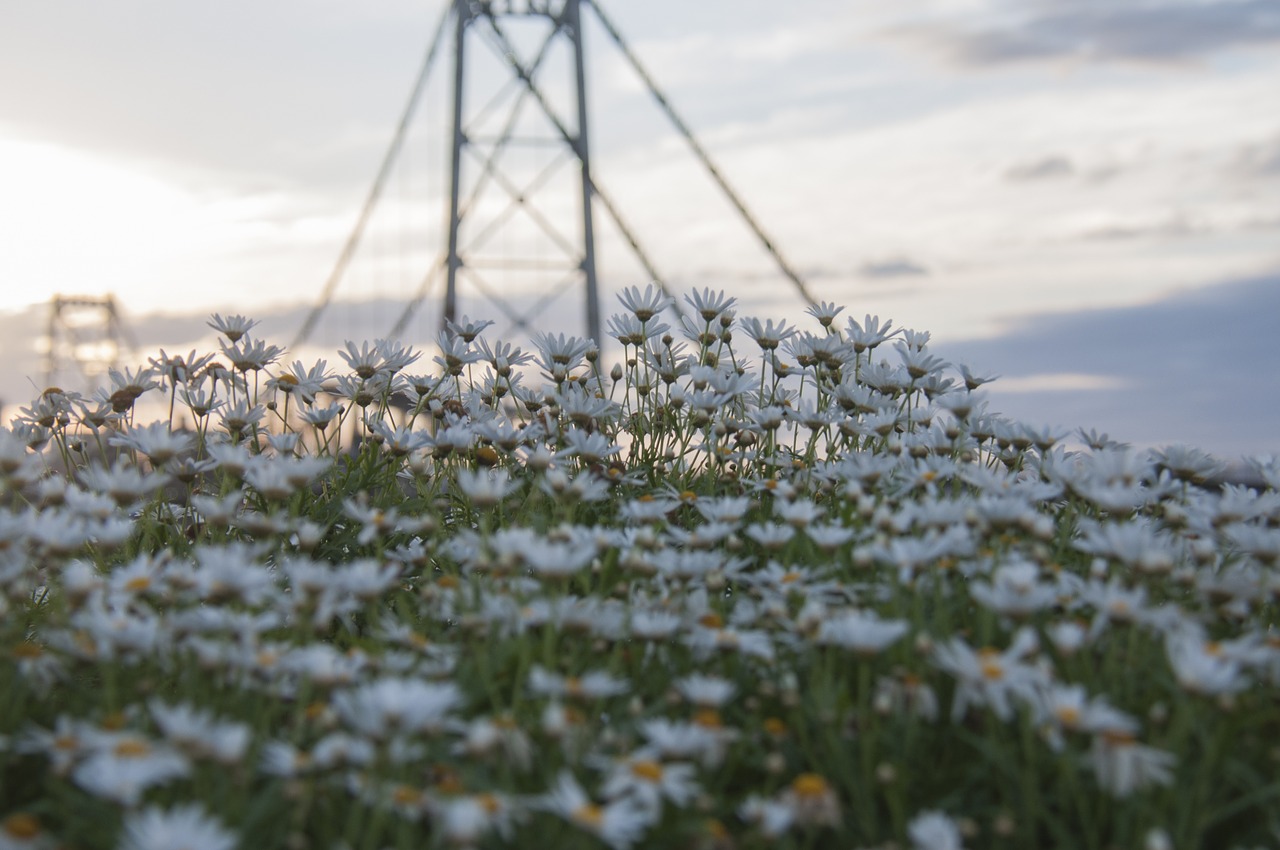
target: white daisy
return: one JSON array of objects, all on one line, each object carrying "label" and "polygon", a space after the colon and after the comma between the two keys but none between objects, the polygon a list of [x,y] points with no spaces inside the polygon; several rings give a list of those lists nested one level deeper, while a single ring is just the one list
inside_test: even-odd
[{"label": "white daisy", "polygon": [[350,727],[374,739],[384,739],[398,733],[435,731],[444,728],[453,710],[463,702],[462,691],[454,683],[437,683],[408,678],[382,678],[373,682],[340,692],[333,697],[332,705],[339,718]]},{"label": "white daisy", "polygon": [[561,771],[555,786],[535,802],[535,806],[558,815],[578,827],[594,835],[615,850],[625,850],[642,839],[646,831],[655,821],[654,815],[629,798],[618,799],[603,805],[593,802],[569,771]]},{"label": "white daisy", "polygon": [[695,778],[696,771],[693,765],[679,762],[667,762],[651,757],[642,750],[612,762],[600,793],[609,800],[628,799],[638,804],[640,808],[654,813],[655,817],[659,815],[664,799],[681,808],[688,806],[701,789]]},{"label": "white daisy", "polygon": [[1126,798],[1136,791],[1152,785],[1171,785],[1174,778],[1175,754],[1138,743],[1133,732],[1118,730],[1105,730],[1094,736],[1088,759],[1100,787],[1115,797]]},{"label": "white daisy", "polygon": [[190,771],[190,762],[176,750],[166,745],[157,744],[142,736],[132,733],[115,733],[101,736],[94,742],[93,750],[71,773],[77,785],[92,794],[128,806],[136,805],[147,789],[187,775]]},{"label": "white daisy", "polygon": [[463,847],[475,847],[489,832],[495,832],[507,843],[514,837],[515,823],[521,812],[514,801],[504,795],[482,793],[447,797],[427,796],[427,806],[432,816],[432,823],[450,843]]},{"label": "white daisy", "polygon": [[821,645],[839,646],[864,656],[874,656],[905,635],[910,626],[906,620],[884,620],[872,613],[857,611],[844,611],[837,616],[821,621],[814,641]]},{"label": "white daisy", "polygon": [[918,813],[908,824],[908,835],[915,850],[963,850],[961,833],[955,821],[944,813],[932,810],[927,810]]},{"label": "white daisy", "polygon": [[156,699],[148,703],[150,712],[166,739],[180,749],[198,757],[206,756],[225,764],[235,764],[241,761],[250,743],[251,731],[246,724],[229,721],[218,721],[211,712],[199,709],[187,704],[169,706]]},{"label": "white daisy", "polygon": [[688,701],[699,706],[709,708],[719,708],[733,698],[737,691],[737,687],[733,682],[718,676],[699,674],[695,673],[675,680],[674,687]]},{"label": "white daisy", "polygon": [[118,847],[122,850],[172,850],[177,847],[186,850],[232,850],[239,842],[239,836],[225,828],[218,820],[207,814],[201,805],[194,803],[174,807],[167,810],[154,806],[126,815]]},{"label": "white daisy", "polygon": [[528,685],[536,695],[560,698],[585,699],[603,699],[628,693],[630,687],[626,680],[617,678],[603,671],[591,671],[578,676],[564,676],[551,672],[535,664],[529,674]]}]

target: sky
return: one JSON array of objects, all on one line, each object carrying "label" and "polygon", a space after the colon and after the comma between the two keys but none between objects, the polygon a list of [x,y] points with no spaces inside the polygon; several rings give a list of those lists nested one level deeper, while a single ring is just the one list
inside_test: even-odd
[{"label": "sky", "polygon": [[[932,333],[938,355],[1002,377],[988,388],[993,408],[1037,424],[1096,427],[1136,446],[1190,442],[1225,456],[1280,452],[1280,355],[1269,341],[1280,310],[1280,74],[1280,5],[1271,0],[799,0],[784,4],[754,0],[599,0],[600,5],[815,297]],[[113,295],[145,355],[210,344],[209,312],[253,314],[277,343],[293,338],[351,230],[444,7],[440,0],[222,2],[19,0],[0,9],[0,351],[0,397],[15,405],[31,397],[42,380],[38,348],[52,294]],[[711,182],[600,26],[585,8],[593,171],[673,290],[709,285],[736,293],[742,314],[804,320],[803,305]],[[372,228],[304,356],[332,354],[341,341],[383,335],[412,297],[443,240],[449,56],[436,65]],[[596,205],[605,315],[617,308],[612,292],[647,279]],[[471,104],[500,79],[479,44],[471,49]],[[426,343],[438,322],[431,299],[407,330],[411,342]],[[571,291],[538,320],[561,324],[580,309]],[[554,193],[546,208],[562,220],[575,213]],[[482,315],[496,308],[475,298],[463,307]],[[530,153],[524,164],[539,168],[551,154]]]}]

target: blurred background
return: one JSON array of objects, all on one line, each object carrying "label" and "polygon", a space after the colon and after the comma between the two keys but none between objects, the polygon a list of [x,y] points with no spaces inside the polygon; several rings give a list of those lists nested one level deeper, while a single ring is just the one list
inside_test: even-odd
[{"label": "blurred background", "polygon": [[[1226,458],[1280,452],[1280,110],[1280,7],[1272,0],[913,0],[892,4],[845,0],[596,1],[813,297],[932,333],[935,354],[1000,379],[987,388],[994,409],[1033,424],[1094,428],[1137,446],[1191,443]],[[423,90],[358,248],[330,293],[323,290],[360,214],[446,4],[445,0],[178,3],[126,0],[106,4],[49,0],[5,4],[0,13],[0,392],[6,420],[42,389],[51,333],[97,339],[109,297],[120,322],[114,338],[123,365],[215,344],[209,313],[251,315],[266,341],[287,345],[327,293],[311,334],[287,358],[329,357],[342,342],[383,336],[398,323],[403,341],[428,348],[440,324],[442,288],[421,299],[425,272],[438,261],[448,218],[452,77],[449,35]],[[586,3],[583,8],[592,171],[674,293],[707,285],[739,296],[739,313],[811,326],[801,297],[714,182]],[[596,205],[600,294],[605,317],[619,309],[614,292],[652,279]],[[509,68],[481,46],[468,80],[475,103],[500,90]],[[537,327],[582,334],[576,289],[537,316]],[[572,232],[577,211],[553,195],[545,211]],[[460,306],[473,317],[494,317],[496,306],[474,292]],[[523,150],[525,174],[549,167],[552,151]],[[55,296],[85,298],[52,322]],[[552,63],[544,84],[557,92],[570,83]],[[68,389],[84,377],[66,364]]]}]

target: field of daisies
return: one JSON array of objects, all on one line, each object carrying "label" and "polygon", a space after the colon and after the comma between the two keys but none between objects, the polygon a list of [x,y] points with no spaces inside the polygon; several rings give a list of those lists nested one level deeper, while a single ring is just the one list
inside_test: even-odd
[{"label": "field of daisies", "polygon": [[486,338],[489,322],[452,322],[430,356],[392,342],[347,343],[339,364],[292,362],[240,316],[213,316],[221,350],[157,356],[91,397],[47,387],[0,435],[0,847],[147,850],[476,848],[1098,848],[1256,848],[1280,843],[1280,461],[1255,459],[1247,485],[1223,483],[1220,463],[1191,447],[1136,451],[1099,436],[1014,423],[987,409],[981,377],[931,351],[927,334],[816,304],[807,329],[735,315],[735,299],[704,289],[676,304],[656,290],[630,288],[608,328],[624,355],[612,365],[586,340],[540,333],[528,351]]}]

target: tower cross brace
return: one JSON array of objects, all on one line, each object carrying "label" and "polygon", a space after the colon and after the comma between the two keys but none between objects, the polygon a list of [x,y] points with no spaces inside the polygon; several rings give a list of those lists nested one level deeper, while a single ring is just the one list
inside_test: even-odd
[{"label": "tower cross brace", "polygon": [[[494,0],[490,2],[452,0],[454,30],[452,136],[448,233],[445,262],[446,278],[443,319],[450,322],[457,320],[459,285],[463,276],[500,307],[514,324],[528,331],[531,315],[516,312],[480,274],[483,263],[478,250],[493,227],[484,228],[476,234],[466,226],[476,216],[476,203],[486,180],[500,186],[510,198],[508,208],[523,211],[566,258],[584,290],[586,335],[597,342],[601,339],[600,314],[592,208],[593,186],[591,171],[580,0]],[[533,195],[548,179],[546,170],[522,189],[501,174],[500,159],[516,139],[521,110],[528,96],[533,96],[556,132],[543,140],[556,143],[576,161],[580,231],[578,240],[566,240],[533,205]],[[464,162],[469,151],[478,154],[479,124],[496,101],[492,101],[476,116],[467,110],[467,69],[468,41],[486,36],[523,88],[511,104],[507,116],[481,164],[480,173],[468,199],[464,199]],[[567,41],[571,51],[572,87],[576,110],[576,127],[569,129],[554,115],[536,75],[556,40]],[[503,24],[507,18],[543,18],[551,26],[533,60],[521,59]],[[561,292],[554,291],[543,294],[533,313],[539,312]],[[479,236],[467,243],[464,235]],[[498,218],[510,215],[505,209]]]},{"label": "tower cross brace", "polygon": [[121,319],[114,297],[72,296],[54,295],[50,302],[44,369],[45,387],[56,385],[60,378],[72,377],[71,371],[78,372],[81,380],[96,382],[108,370],[117,366],[122,349],[135,347]]}]

